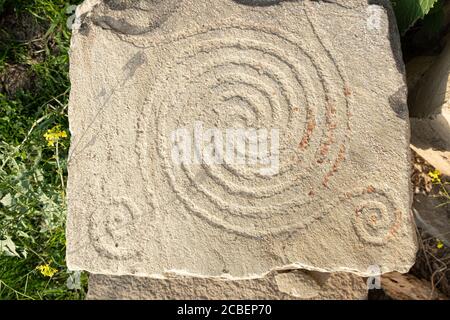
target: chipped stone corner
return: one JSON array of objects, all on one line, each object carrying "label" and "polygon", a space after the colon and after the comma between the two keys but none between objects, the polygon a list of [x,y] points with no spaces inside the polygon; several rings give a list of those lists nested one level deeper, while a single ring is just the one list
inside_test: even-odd
[{"label": "chipped stone corner", "polygon": [[[80,29],[86,17],[92,14],[95,8],[103,2],[103,0],[85,0],[79,5],[77,7],[75,11],[75,17],[74,21],[72,25],[72,32],[77,33]],[[77,37],[72,37],[72,39],[73,39]]]}]

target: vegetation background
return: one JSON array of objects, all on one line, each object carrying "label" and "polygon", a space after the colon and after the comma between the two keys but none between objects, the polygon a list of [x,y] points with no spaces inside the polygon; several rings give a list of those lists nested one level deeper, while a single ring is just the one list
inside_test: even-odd
[{"label": "vegetation background", "polygon": [[[84,299],[87,288],[87,275],[69,271],[65,264],[66,166],[69,143],[67,108],[70,86],[68,75],[69,63],[68,52],[71,33],[67,23],[73,15],[73,5],[79,4],[82,0],[0,0],[0,226],[0,299]],[[414,39],[421,38],[426,43],[436,35],[442,27],[442,0],[392,0],[397,16],[400,31],[404,36],[404,48],[409,48],[412,42],[408,30],[415,28]]]},{"label": "vegetation background", "polygon": [[78,281],[79,274],[70,272],[65,266],[65,218],[66,212],[65,189],[66,163],[69,144],[67,110],[70,86],[68,78],[69,61],[68,54],[70,35],[67,22],[73,12],[68,6],[78,4],[82,1],[56,0],[0,0],[0,131],[1,135],[0,152],[0,299],[83,299],[86,291],[86,274]]}]

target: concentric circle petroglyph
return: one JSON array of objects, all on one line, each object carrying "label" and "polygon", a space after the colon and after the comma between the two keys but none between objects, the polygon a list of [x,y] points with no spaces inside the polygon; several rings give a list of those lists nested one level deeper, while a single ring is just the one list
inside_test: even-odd
[{"label": "concentric circle petroglyph", "polygon": [[110,204],[103,206],[104,210],[94,212],[91,220],[90,231],[92,242],[98,252],[111,258],[129,259],[134,257],[139,253],[140,249],[139,244],[128,245],[131,238],[133,238],[133,233],[140,217],[142,216],[140,211],[132,201],[126,198],[119,198],[111,200]]},{"label": "concentric circle petroglyph", "polygon": [[352,222],[357,235],[364,242],[376,245],[384,245],[394,237],[399,231],[401,224],[402,216],[402,212],[397,206],[394,200],[390,198],[386,192],[371,187],[361,192],[356,192],[352,194],[347,194],[347,199],[349,199],[354,209],[354,213]]},{"label": "concentric circle petroglyph", "polygon": [[[326,187],[344,159],[349,131],[350,101],[347,85],[335,60],[319,39],[315,38],[315,48],[322,48],[323,55],[315,56],[310,53],[311,47],[284,32],[257,27],[223,26],[175,37],[161,45],[168,59],[163,62],[155,83],[149,90],[150,96],[143,110],[139,126],[142,130],[138,145],[140,153],[148,154],[146,139],[157,139],[157,151],[160,165],[173,191],[189,211],[215,225],[244,235],[255,236],[301,228],[325,214],[326,209],[316,208],[311,195],[316,190]],[[221,129],[236,128],[278,129],[280,133],[280,169],[278,175],[264,176],[259,173],[257,166],[239,165],[228,163],[220,165],[176,165],[172,162],[170,137],[172,132],[183,127],[192,127],[196,121],[202,122],[205,128],[217,128]],[[152,122],[145,114],[149,107],[156,110],[157,118]],[[151,160],[142,157],[142,171],[149,170]],[[149,128],[155,128],[156,137],[151,134]],[[202,171],[202,181],[196,179]]]}]

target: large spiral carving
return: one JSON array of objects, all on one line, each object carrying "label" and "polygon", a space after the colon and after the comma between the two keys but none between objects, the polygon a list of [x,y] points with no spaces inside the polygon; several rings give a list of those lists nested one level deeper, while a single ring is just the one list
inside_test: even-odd
[{"label": "large spiral carving", "polygon": [[[326,212],[321,208],[316,208],[311,195],[320,188],[325,188],[344,160],[349,127],[350,103],[348,90],[343,76],[336,62],[316,36],[314,48],[323,48],[323,53],[315,57],[309,50],[310,46],[283,32],[262,28],[235,26],[224,26],[200,31],[187,35],[177,36],[162,45],[167,49],[168,57],[159,73],[143,112],[140,124],[142,131],[139,146],[141,153],[148,146],[147,139],[156,139],[147,132],[146,127],[156,125],[159,163],[173,191],[189,211],[217,226],[248,236],[261,236],[268,233],[275,233],[303,227]],[[257,167],[227,163],[212,166],[202,165],[174,165],[171,156],[171,132],[183,127],[191,127],[197,121],[201,121],[206,128],[251,128],[278,129],[280,133],[280,169],[278,174],[271,176],[262,176]],[[155,123],[148,120],[149,107],[158,111]],[[144,171],[151,167],[150,160],[143,157],[141,163]]]}]

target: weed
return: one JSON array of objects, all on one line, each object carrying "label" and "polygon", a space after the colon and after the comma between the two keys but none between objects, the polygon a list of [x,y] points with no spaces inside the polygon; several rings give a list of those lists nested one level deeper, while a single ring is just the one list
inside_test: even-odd
[{"label": "weed", "polygon": [[[66,214],[65,191],[67,155],[69,146],[67,108],[69,90],[68,69],[68,55],[70,32],[66,26],[67,17],[66,8],[81,1],[55,0],[37,0],[19,1],[1,0],[0,5],[0,53],[0,132],[2,138],[0,142],[0,299],[81,299],[85,297],[87,275],[81,275],[81,286],[68,288],[67,283],[72,280],[73,272],[67,270],[65,259],[65,218]],[[23,26],[20,21],[27,21]]]}]

